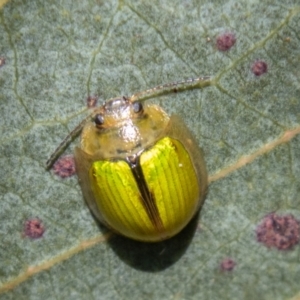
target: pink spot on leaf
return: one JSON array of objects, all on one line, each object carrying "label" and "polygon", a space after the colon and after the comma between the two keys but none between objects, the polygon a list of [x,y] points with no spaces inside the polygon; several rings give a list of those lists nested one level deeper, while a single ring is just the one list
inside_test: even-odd
[{"label": "pink spot on leaf", "polygon": [[66,155],[58,159],[53,166],[53,167],[54,174],[63,178],[66,178],[72,176],[76,173],[74,157],[70,155]]},{"label": "pink spot on leaf", "polygon": [[226,51],[230,50],[235,43],[236,43],[236,39],[235,34],[231,33],[232,32],[228,32],[219,35],[216,40],[216,45],[218,50],[221,51]]},{"label": "pink spot on leaf", "polygon": [[252,71],[254,75],[259,76],[260,76],[267,72],[268,68],[268,67],[267,63],[261,60],[256,60],[258,61],[254,62],[251,68]]},{"label": "pink spot on leaf", "polygon": [[256,230],[257,241],[263,243],[267,247],[273,247],[279,250],[288,250],[292,249],[295,245],[299,243],[300,237],[300,225],[299,221],[292,215],[288,215],[280,216],[274,213],[272,213],[265,216],[262,221],[258,226]]},{"label": "pink spot on leaf", "polygon": [[4,64],[5,66],[6,61],[4,57],[0,56],[0,69]]},{"label": "pink spot on leaf", "polygon": [[97,105],[98,97],[99,96],[88,96],[87,101],[86,99],[87,103],[87,107],[89,108],[92,108],[96,106]]},{"label": "pink spot on leaf", "polygon": [[233,259],[229,258],[225,258],[225,260],[224,258],[220,264],[220,267],[222,271],[231,271],[235,268],[236,264],[236,263]]},{"label": "pink spot on leaf", "polygon": [[42,221],[37,218],[32,218],[34,219],[29,219],[25,222],[24,227],[24,235],[32,239],[37,239],[42,237],[45,231],[44,225],[43,225]]}]

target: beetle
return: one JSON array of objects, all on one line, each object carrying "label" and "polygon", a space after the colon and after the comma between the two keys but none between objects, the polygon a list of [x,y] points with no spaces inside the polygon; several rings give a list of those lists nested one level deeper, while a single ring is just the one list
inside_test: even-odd
[{"label": "beetle", "polygon": [[99,221],[115,232],[132,239],[145,242],[157,242],[170,238],[180,232],[190,221],[198,211],[204,199],[207,188],[207,174],[202,152],[192,134],[181,119],[177,116],[169,116],[160,106],[142,102],[158,94],[164,94],[171,91],[177,92],[190,88],[199,88],[210,84],[210,77],[199,77],[178,82],[165,84],[134,94],[130,97],[120,97],[109,99],[101,106],[97,108],[72,131],[50,157],[46,164],[47,170],[51,167],[58,156],[77,135],[82,132],[79,146],[75,148],[74,154],[77,174],[84,197],[91,211]]}]

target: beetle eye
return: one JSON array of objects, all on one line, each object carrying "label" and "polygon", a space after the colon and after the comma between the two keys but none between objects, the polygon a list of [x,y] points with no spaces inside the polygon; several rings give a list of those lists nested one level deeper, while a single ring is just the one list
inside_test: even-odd
[{"label": "beetle eye", "polygon": [[136,113],[138,113],[142,111],[143,109],[143,107],[141,103],[139,102],[134,102],[133,105],[133,111]]},{"label": "beetle eye", "polygon": [[99,114],[97,114],[96,116],[95,114],[94,121],[97,127],[101,127],[104,123],[104,119],[103,115]]}]

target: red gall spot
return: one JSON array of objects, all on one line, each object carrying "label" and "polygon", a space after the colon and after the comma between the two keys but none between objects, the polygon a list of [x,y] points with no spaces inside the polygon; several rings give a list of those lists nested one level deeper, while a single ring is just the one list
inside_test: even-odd
[{"label": "red gall spot", "polygon": [[97,105],[98,97],[99,96],[88,96],[87,101],[86,99],[87,105],[88,108],[92,108],[96,106]]},{"label": "red gall spot", "polygon": [[232,271],[236,265],[236,263],[233,259],[229,258],[225,258],[225,260],[224,258],[220,264],[220,267],[222,271]]},{"label": "red gall spot", "polygon": [[291,250],[295,245],[299,243],[300,237],[300,222],[292,215],[279,216],[274,213],[265,216],[262,221],[258,226],[256,230],[257,241],[263,243],[267,247],[273,247],[279,250]]},{"label": "red gall spot", "polygon": [[34,219],[29,219],[25,222],[24,227],[24,235],[32,239],[37,239],[42,237],[45,231],[45,228],[42,222],[42,221],[37,218],[32,218]]},{"label": "red gall spot", "polygon": [[4,64],[5,66],[6,60],[5,62],[5,58],[0,56],[0,66],[1,68]]},{"label": "red gall spot", "polygon": [[56,175],[62,177],[60,178],[64,178],[72,176],[76,173],[75,166],[75,162],[74,157],[70,155],[66,155],[58,159],[53,166],[53,170]]},{"label": "red gall spot", "polygon": [[256,60],[258,61],[254,62],[251,68],[252,71],[254,75],[259,76],[267,72],[268,68],[268,67],[267,63],[261,60]]},{"label": "red gall spot", "polygon": [[226,51],[230,50],[232,46],[236,43],[236,39],[235,34],[228,32],[219,35],[216,40],[216,45],[218,50],[221,51]]}]

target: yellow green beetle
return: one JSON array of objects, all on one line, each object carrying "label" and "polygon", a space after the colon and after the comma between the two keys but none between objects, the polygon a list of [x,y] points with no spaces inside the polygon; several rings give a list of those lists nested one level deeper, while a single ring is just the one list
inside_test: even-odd
[{"label": "yellow green beetle", "polygon": [[158,105],[142,104],[142,99],[147,99],[156,94],[162,94],[168,91],[178,91],[191,87],[202,87],[209,84],[208,76],[179,82],[163,85],[135,94],[129,98],[123,97],[110,99],[103,105],[95,110],[68,136],[47,161],[47,168],[50,168],[59,154],[81,130],[82,131],[80,144],[75,150],[75,157],[76,169],[84,197],[89,207],[98,220],[117,233],[135,240],[147,242],[158,242],[169,238],[180,232],[189,222],[199,209],[205,195],[207,186],[207,176],[205,164],[200,148],[189,130],[178,116],[168,116]]}]

